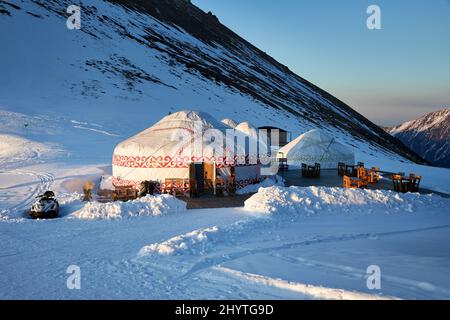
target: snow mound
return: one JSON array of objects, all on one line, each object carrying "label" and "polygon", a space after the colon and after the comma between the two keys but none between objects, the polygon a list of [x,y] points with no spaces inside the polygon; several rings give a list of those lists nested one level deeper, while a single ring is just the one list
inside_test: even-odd
[{"label": "snow mound", "polygon": [[237,190],[236,194],[242,195],[246,194],[255,193],[261,188],[265,188],[275,186],[285,186],[283,177],[277,176],[276,177],[276,178],[269,177],[265,179],[261,182],[257,184],[255,184],[249,185],[241,189]]},{"label": "snow mound", "polygon": [[383,211],[387,213],[398,212],[404,212],[413,213],[417,208],[436,207],[440,207],[445,208],[450,204],[450,200],[434,195],[423,195],[415,193],[400,194],[392,191],[380,190],[348,189],[324,187],[276,187],[260,188],[257,194],[245,201],[245,210],[266,214],[292,213],[310,215],[325,211],[342,213],[363,212],[371,213],[375,211]]},{"label": "snow mound", "polygon": [[170,195],[161,195],[155,196],[147,195],[146,197],[140,198],[132,201],[122,202],[117,201],[108,203],[91,202],[87,203],[79,210],[71,214],[71,217],[82,219],[117,219],[141,216],[159,216],[174,213],[182,212],[186,210],[186,203]]},{"label": "snow mound", "polygon": [[180,255],[184,254],[203,255],[209,251],[217,249],[217,245],[221,243],[233,243],[248,234],[271,223],[270,219],[264,219],[268,216],[260,215],[256,215],[245,219],[239,220],[231,224],[220,226],[215,226],[204,228],[194,230],[185,234],[175,236],[161,243],[155,243],[142,247],[138,253],[138,257],[142,257],[150,255]]},{"label": "snow mound", "polygon": [[[138,256],[145,256],[153,254],[166,255],[172,255],[183,252],[189,252],[194,253],[194,248],[198,249],[199,245],[206,245],[207,240],[219,232],[219,227],[215,226],[212,227],[195,230],[186,234],[177,236],[170,239],[161,243],[156,243],[145,246],[139,251]],[[205,250],[195,250],[195,252],[201,252]]]},{"label": "snow mound", "polygon": [[57,198],[60,205],[62,206],[64,205],[69,206],[82,203],[83,196],[81,193],[75,192],[73,193],[63,193],[57,194]]}]

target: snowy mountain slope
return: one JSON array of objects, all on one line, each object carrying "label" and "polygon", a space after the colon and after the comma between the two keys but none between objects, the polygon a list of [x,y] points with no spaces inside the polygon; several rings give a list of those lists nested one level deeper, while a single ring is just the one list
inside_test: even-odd
[{"label": "snowy mountain slope", "polygon": [[[115,132],[115,137],[103,137],[102,143],[112,149],[114,143],[149,126],[171,111],[182,109],[197,109],[209,112],[218,119],[229,117],[239,122],[251,119],[255,125],[276,125],[291,131],[294,136],[316,127],[322,127],[356,149],[372,154],[399,160],[406,158],[421,162],[420,158],[342,102],[300,77],[223,26],[214,15],[205,13],[185,0],[110,1],[88,0],[82,2],[82,30],[70,30],[66,29],[67,8],[71,1],[63,0],[17,0],[0,2],[0,30],[9,30],[1,33],[1,42],[8,44],[0,53],[1,74],[0,81],[0,108],[27,116],[43,116],[56,117],[64,123],[81,122],[99,124],[104,132]],[[108,159],[111,153],[100,153],[94,149],[84,148],[84,157]],[[63,129],[61,141],[74,140]],[[11,133],[8,129],[0,125],[0,132]],[[90,130],[93,138],[102,133]]]},{"label": "snowy mountain slope", "polygon": [[427,114],[415,120],[406,122],[397,126],[384,129],[388,132],[401,141],[412,150],[435,165],[450,168],[450,108],[449,108]]}]

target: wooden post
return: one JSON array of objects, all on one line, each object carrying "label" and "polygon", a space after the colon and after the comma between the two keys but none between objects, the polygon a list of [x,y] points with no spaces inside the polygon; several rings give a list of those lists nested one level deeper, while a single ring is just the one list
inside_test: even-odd
[{"label": "wooden post", "polygon": [[216,174],[217,176],[216,171],[216,162],[214,162],[213,165],[213,192],[215,196],[216,194]]}]

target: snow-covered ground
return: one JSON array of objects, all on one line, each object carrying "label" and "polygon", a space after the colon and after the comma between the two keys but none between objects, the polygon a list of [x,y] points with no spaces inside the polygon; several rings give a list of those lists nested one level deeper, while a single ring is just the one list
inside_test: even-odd
[{"label": "snow-covered ground", "polygon": [[[43,221],[19,220],[0,223],[0,240],[2,244],[0,283],[0,298],[67,299],[81,298],[198,299],[371,299],[389,298],[414,299],[450,298],[450,252],[447,245],[450,240],[450,216],[448,212],[450,200],[436,196],[400,195],[388,192],[368,191],[363,200],[361,192],[334,188],[296,188],[273,187],[264,189],[247,201],[245,208],[186,211],[175,205],[162,214],[131,217],[124,219],[83,219],[82,215],[73,214],[60,219]],[[369,290],[366,285],[367,267],[375,264],[381,268],[381,290]],[[71,265],[78,265],[81,271],[81,290],[69,290],[66,285],[67,269]]]},{"label": "snow-covered ground", "polygon": [[[65,20],[30,2],[20,1],[22,9],[14,13],[15,20],[1,19],[2,41],[9,44],[0,51],[3,75],[0,79],[0,280],[0,298],[42,299],[135,298],[168,299],[223,299],[313,299],[450,298],[450,231],[449,199],[413,194],[401,195],[384,191],[355,191],[330,188],[284,188],[281,182],[250,186],[241,193],[261,191],[246,202],[245,208],[186,210],[184,204],[170,196],[150,197],[127,203],[82,203],[80,193],[83,182],[90,180],[98,183],[101,176],[110,175],[111,155],[116,143],[153,124],[168,113],[184,108],[193,108],[208,112],[218,119],[230,117],[239,122],[249,120],[256,125],[274,125],[288,129],[294,137],[320,124],[271,108],[249,96],[185,70],[182,65],[171,63],[161,51],[130,42],[105,24],[92,23],[104,41],[65,29]],[[394,153],[358,138],[341,128],[323,124],[326,131],[355,150],[357,160],[386,171],[414,173],[423,175],[422,186],[450,194],[450,170],[416,165]],[[229,60],[244,70],[250,68],[239,57],[231,56],[221,47],[208,46],[182,31],[136,13],[125,19],[124,10],[103,2],[98,9],[115,17],[140,39],[145,26],[150,26],[161,34],[224,62]],[[54,190],[61,204],[61,218],[47,221],[26,219],[24,215],[37,195],[49,189]],[[93,62],[101,66],[104,61],[116,63],[126,73],[144,70],[163,83],[137,81],[130,89],[127,79],[92,67]],[[301,92],[306,101],[319,101],[351,122],[352,117],[277,70],[272,70],[285,82],[289,80],[293,92]],[[366,268],[376,264],[381,268],[382,290],[369,290],[366,285]],[[81,271],[81,290],[69,290],[66,285],[69,265],[78,265]],[[46,23],[39,23],[26,10],[46,17]],[[123,52],[134,65],[123,65]],[[308,110],[296,103],[289,107]]]}]

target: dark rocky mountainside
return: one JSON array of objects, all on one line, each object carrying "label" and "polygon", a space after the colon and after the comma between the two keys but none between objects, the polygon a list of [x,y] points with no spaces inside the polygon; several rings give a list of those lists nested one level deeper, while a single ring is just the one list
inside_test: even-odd
[{"label": "dark rocky mountainside", "polygon": [[450,108],[449,108],[427,114],[415,120],[407,122],[391,128],[384,129],[403,142],[404,144],[434,165],[450,168]]}]

